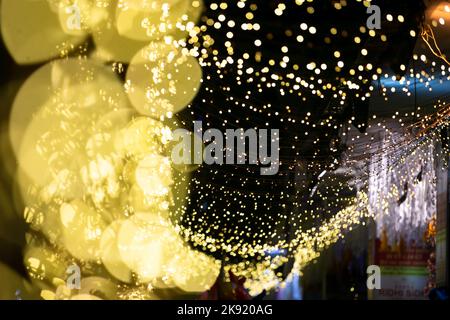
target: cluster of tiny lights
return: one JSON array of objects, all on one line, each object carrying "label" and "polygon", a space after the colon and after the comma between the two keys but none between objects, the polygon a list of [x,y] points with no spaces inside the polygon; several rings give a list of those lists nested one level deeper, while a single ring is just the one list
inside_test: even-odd
[{"label": "cluster of tiny lights", "polygon": [[[310,119],[309,112],[302,119],[290,114],[294,106],[277,107],[282,111],[274,111],[275,106],[268,104],[259,105],[258,95],[270,88],[281,96],[297,96],[299,102],[306,102],[311,95],[324,99],[332,97],[337,105],[344,105],[353,90],[356,97],[363,101],[380,91],[385,100],[389,100],[389,94],[399,91],[409,96],[414,94],[414,84],[423,83],[432,92],[431,82],[449,80],[450,67],[432,54],[414,55],[415,66],[408,68],[404,63],[399,67],[403,71],[410,71],[404,76],[390,75],[380,67],[369,63],[347,66],[340,50],[330,51],[331,57],[321,61],[311,61],[300,66],[290,55],[290,47],[305,43],[309,38],[318,37],[317,32],[321,27],[299,22],[297,30],[285,30],[286,37],[296,39],[297,43],[282,44],[271,32],[263,35],[264,27],[257,20],[260,5],[249,1],[239,1],[233,14],[240,12],[247,22],[237,25],[234,20],[244,20],[233,15],[227,20],[227,13],[231,5],[210,4],[211,11],[217,12],[218,22],[211,16],[202,18],[206,25],[201,26],[208,40],[207,50],[202,50],[198,60],[204,67],[214,69],[204,85],[213,97],[214,91],[221,90],[229,108],[220,107],[219,115],[240,113],[242,109],[250,109],[249,114],[270,119],[267,123],[284,122],[299,123],[314,130],[321,127],[347,128],[351,125],[361,126],[352,119],[343,125],[334,121],[332,116],[319,122]],[[327,204],[330,209],[321,209],[319,214],[313,210],[302,213],[285,211],[275,214],[272,203],[276,201],[292,202],[289,208],[296,207],[296,199],[291,190],[299,187],[288,182],[284,191],[268,193],[248,191],[245,186],[261,182],[238,174],[229,174],[229,179],[239,179],[240,186],[231,188],[219,184],[199,182],[201,195],[196,200],[199,204],[210,199],[212,194],[220,194],[220,200],[228,199],[228,205],[233,207],[233,202],[238,201],[243,212],[227,210],[214,210],[214,201],[189,216],[190,221],[183,223],[187,226],[187,233],[198,246],[213,251],[228,252],[231,257],[240,255],[245,261],[231,267],[234,272],[246,275],[249,279],[258,278],[258,264],[253,257],[276,248],[304,254],[308,257],[316,257],[315,250],[305,252],[303,246],[297,246],[298,242],[305,237],[301,230],[306,220],[320,220],[322,216],[330,216],[333,209],[342,207],[349,199],[331,199]],[[359,35],[353,38],[354,45],[359,47],[361,57],[370,56],[370,48],[364,48],[363,35],[386,42],[390,39],[380,30],[368,30],[364,24],[359,27]],[[246,84],[252,84],[253,91],[247,90],[245,96],[234,97],[230,86],[218,87],[216,83],[232,75],[236,76],[235,83],[245,88]],[[232,46],[238,37],[245,37],[245,32],[262,35],[252,42],[256,48],[249,50]],[[346,31],[333,26],[323,39],[324,44],[331,44],[334,36],[350,37]],[[298,236],[287,243],[280,229],[288,220]],[[210,27],[223,30],[229,40],[224,43],[215,40],[208,32]],[[235,117],[235,123],[225,120],[222,127],[238,127],[243,123],[252,123],[252,117],[247,118]],[[418,112],[406,113],[403,117],[396,113],[392,117],[404,125],[405,119],[421,117],[419,107]],[[260,48],[271,41],[279,45],[279,52],[271,57],[272,51],[266,53]],[[229,232],[218,233],[225,238],[208,237],[209,230],[220,228],[229,224]],[[297,6],[307,6],[307,13],[313,15],[315,11],[313,1],[296,1]],[[297,158],[282,159],[288,171],[295,170]],[[386,21],[404,23],[405,19],[401,14],[394,19],[392,14],[386,14]],[[276,16],[283,16],[287,6],[281,2],[274,11]],[[321,74],[331,70],[336,74],[334,82],[329,81],[330,77],[322,78]],[[254,231],[253,224],[254,218],[266,233],[262,235]],[[330,188],[332,193],[337,194],[348,186],[339,184]],[[266,255],[265,265],[277,269],[279,265]],[[298,265],[303,266],[312,259],[297,256]],[[365,133],[359,139],[364,140],[370,150],[370,141],[374,139]],[[345,9],[346,1],[335,2],[335,10]],[[369,125],[367,131],[371,131],[372,126],[386,129],[385,125],[376,122]],[[254,216],[249,216],[247,203],[254,203]],[[328,239],[317,246],[323,248],[337,240]],[[294,139],[299,141],[310,132],[299,132]],[[344,212],[355,211],[354,215],[360,218],[365,216],[351,207]],[[306,248],[316,248],[317,234]],[[246,242],[240,239],[252,234],[253,242]],[[394,81],[392,85],[377,81],[384,78]],[[343,228],[336,227],[330,234],[334,232],[343,235]],[[418,32],[411,30],[408,35],[412,38],[418,37]],[[209,105],[218,105],[216,101],[202,100]],[[298,149],[298,143],[284,148]],[[273,281],[259,281],[270,287]],[[195,115],[195,106],[189,106],[191,113]],[[212,219],[204,219],[202,215],[212,215]],[[366,7],[371,4],[365,0],[361,5]],[[297,150],[294,156],[301,156],[301,150]],[[371,155],[367,150],[360,157]],[[214,85],[210,89],[208,81],[213,81]],[[319,145],[320,137],[312,143]],[[206,119],[215,116],[206,113]],[[212,174],[223,175],[222,170]],[[347,219],[352,220],[354,216],[350,215]]]},{"label": "cluster of tiny lights", "polygon": [[[356,228],[387,212],[370,210],[369,180],[375,173],[367,169],[376,162],[379,172],[397,171],[411,153],[425,163],[430,156],[423,147],[441,141],[441,129],[449,126],[449,104],[446,96],[439,96],[432,104],[411,105],[383,116],[371,114],[368,120],[359,118],[357,108],[364,108],[375,97],[386,103],[399,96],[417,98],[418,86],[429,92],[450,80],[450,67],[433,34],[424,35],[405,13],[383,11],[383,29],[369,29],[366,24],[369,1],[353,0],[316,1],[312,0],[259,1],[155,0],[153,6],[142,0],[43,0],[60,19],[67,17],[63,6],[78,4],[81,10],[82,26],[80,31],[63,30],[69,37],[42,55],[44,44],[40,47],[40,62],[51,61],[34,73],[20,90],[12,112],[12,145],[24,175],[18,179],[26,206],[25,219],[31,225],[24,260],[32,278],[40,283],[46,299],[69,298],[74,295],[62,282],[67,265],[79,263],[88,284],[91,276],[105,281],[100,298],[158,299],[157,289],[178,287],[187,292],[201,292],[210,289],[222,268],[247,278],[245,285],[253,295],[280,286],[320,256],[321,252]],[[258,175],[259,167],[247,165],[181,166],[172,163],[173,131],[180,127],[193,131],[193,121],[202,120],[204,129],[270,128],[279,129],[280,172],[274,177]],[[403,28],[409,41],[421,43],[425,49],[411,57],[399,57],[396,66],[385,67],[378,50],[397,40],[393,35],[398,28]],[[24,56],[15,43],[6,43],[14,58],[29,64],[33,52]],[[30,84],[38,84],[48,95],[38,107],[30,105],[36,94]],[[447,23],[448,16],[433,18],[428,27],[437,30]],[[404,138],[390,145],[379,141],[380,131],[388,138],[399,134]],[[385,204],[398,198],[399,190],[392,190],[379,202]],[[26,111],[35,115],[28,123],[22,123],[19,115]],[[289,260],[294,262],[288,277],[280,271]],[[16,7],[11,1],[4,0],[5,14]],[[384,168],[380,160],[382,155],[390,157],[389,166]],[[324,12],[335,19],[320,20]],[[439,156],[445,157],[449,152],[444,146]],[[2,30],[3,34],[14,34],[14,30]],[[361,19],[352,19],[356,9]],[[91,291],[76,294],[95,296]],[[89,48],[88,37],[92,38],[93,48]]]}]

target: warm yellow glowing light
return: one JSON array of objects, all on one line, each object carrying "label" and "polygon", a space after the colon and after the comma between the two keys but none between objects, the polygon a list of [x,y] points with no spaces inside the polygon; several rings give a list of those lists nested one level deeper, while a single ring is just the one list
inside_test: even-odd
[{"label": "warm yellow glowing light", "polygon": [[46,60],[60,56],[62,51],[71,50],[85,40],[86,35],[82,32],[74,36],[67,34],[61,27],[57,13],[52,11],[47,0],[4,0],[1,4],[1,27],[2,37],[9,51],[17,63],[22,64],[32,64],[46,61]]},{"label": "warm yellow glowing light", "polygon": [[128,69],[126,77],[129,87],[127,92],[134,107],[142,114],[154,117],[156,119],[163,117],[170,117],[170,115],[178,112],[187,106],[197,94],[202,78],[202,70],[196,59],[191,56],[184,54],[172,45],[161,42],[154,42],[137,53],[133,58]]}]

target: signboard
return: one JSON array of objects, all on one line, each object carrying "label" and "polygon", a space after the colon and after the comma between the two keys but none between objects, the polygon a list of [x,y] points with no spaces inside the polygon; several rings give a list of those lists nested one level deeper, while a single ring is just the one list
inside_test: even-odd
[{"label": "signboard", "polygon": [[372,299],[381,300],[424,300],[428,299],[424,292],[428,279],[427,261],[431,250],[421,247],[413,247],[381,248],[381,244],[378,239],[375,252],[375,264],[381,267],[381,289],[373,291]]}]

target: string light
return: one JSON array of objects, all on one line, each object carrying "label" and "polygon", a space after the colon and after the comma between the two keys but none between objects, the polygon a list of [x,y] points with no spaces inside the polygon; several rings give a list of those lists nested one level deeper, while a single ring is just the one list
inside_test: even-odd
[{"label": "string light", "polygon": [[[408,181],[417,170],[405,171],[404,166],[412,154],[420,164],[431,160],[430,145],[440,140],[438,133],[449,121],[448,104],[444,101],[432,106],[428,113],[417,112],[392,115],[392,121],[372,119],[365,133],[356,134],[349,128],[365,126],[353,117],[341,122],[340,115],[350,101],[364,102],[378,91],[387,100],[396,94],[413,95],[412,85],[417,82],[432,91],[431,82],[449,80],[450,65],[437,45],[431,25],[425,27],[420,35],[439,61],[425,55],[413,57],[417,68],[409,68],[406,62],[399,68],[407,74],[400,77],[383,69],[369,43],[370,38],[386,42],[391,39],[380,30],[367,30],[365,25],[356,25],[356,35],[338,26],[313,25],[309,18],[279,31],[261,21],[268,14],[261,4],[241,0],[235,3],[189,0],[151,2],[134,0],[36,1],[37,13],[52,17],[49,29],[57,35],[58,45],[31,37],[41,31],[27,30],[27,37],[43,44],[24,48],[15,22],[8,18],[32,13],[17,1],[3,0],[2,33],[9,51],[18,63],[32,63],[55,59],[36,71],[22,87],[14,103],[11,119],[11,139],[23,176],[20,185],[27,206],[24,216],[31,229],[28,236],[25,263],[32,278],[39,283],[44,299],[95,298],[93,294],[68,290],[63,281],[66,269],[72,262],[80,264],[84,274],[105,280],[104,298],[143,299],[157,298],[154,288],[178,287],[185,291],[198,293],[212,286],[222,267],[248,279],[246,285],[253,294],[282,285],[285,279],[278,270],[291,259],[295,261],[288,280],[352,229],[373,219],[383,219],[389,203],[398,200],[400,189],[372,188],[383,181],[379,174],[400,175],[399,181]],[[279,179],[254,178],[252,168],[230,167],[229,173],[214,167],[208,168],[207,181],[200,179],[206,169],[198,166],[180,167],[172,163],[170,156],[174,128],[187,127],[200,116],[208,128],[219,122],[222,128],[276,124],[285,128],[305,127],[304,132],[291,132],[280,148],[283,156]],[[317,1],[280,2],[270,13],[273,19],[282,19],[296,9],[312,18],[319,13]],[[81,11],[81,30],[67,30],[67,13],[60,8],[76,4]],[[329,102],[323,119],[302,108],[302,103]],[[299,57],[298,49],[329,48],[321,56]],[[333,14],[344,13],[350,5],[344,0],[329,3]],[[351,43],[360,57],[354,62],[337,40]],[[81,45],[90,33],[96,48],[88,54]],[[387,14],[388,23],[407,23],[407,16]],[[302,159],[303,141],[311,141],[310,159]],[[308,185],[307,172],[322,172],[314,186]],[[349,139],[345,153],[331,132]],[[402,133],[402,140],[376,139],[376,131],[390,138]],[[365,12],[371,1],[356,1],[355,7]],[[334,173],[339,169],[347,171],[340,180]],[[343,156],[330,159],[323,150]],[[269,95],[275,96],[282,106],[274,105]],[[357,163],[364,169],[351,174]],[[34,114],[28,119],[20,118],[23,113]],[[408,35],[415,37],[416,31],[408,29]],[[376,210],[378,203],[384,203],[383,210]],[[238,46],[248,38],[248,47]]]}]

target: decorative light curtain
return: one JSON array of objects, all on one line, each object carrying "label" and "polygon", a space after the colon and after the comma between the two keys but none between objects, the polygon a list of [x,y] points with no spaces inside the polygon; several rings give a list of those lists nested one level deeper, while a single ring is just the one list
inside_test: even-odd
[{"label": "decorative light curtain", "polygon": [[[431,139],[419,144],[412,149],[402,150],[402,137],[399,133],[383,138],[382,150],[393,150],[393,152],[383,152],[372,157],[369,168],[370,173],[368,190],[369,194],[369,209],[376,218],[377,232],[377,237],[381,237],[384,233],[388,238],[388,244],[399,240],[400,235],[407,244],[416,243],[423,238],[424,229],[429,221],[436,213],[436,191],[435,158],[434,154],[435,146],[435,141]],[[400,152],[392,147],[399,145]],[[391,236],[395,234],[397,238]]]}]

